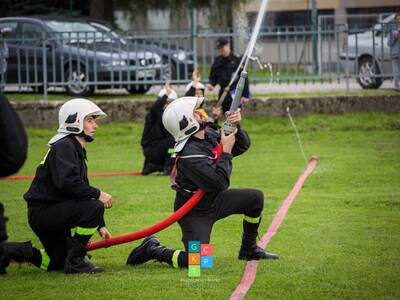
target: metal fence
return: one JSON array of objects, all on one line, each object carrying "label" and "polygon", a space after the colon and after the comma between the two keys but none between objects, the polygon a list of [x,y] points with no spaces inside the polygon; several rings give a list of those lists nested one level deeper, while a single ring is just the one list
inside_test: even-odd
[{"label": "metal fence", "polygon": [[[199,31],[195,35],[188,33],[178,34],[122,35],[112,32],[61,32],[36,35],[29,34],[2,38],[0,45],[0,54],[3,58],[8,50],[7,71],[1,78],[6,87],[13,87],[18,90],[32,89],[43,93],[46,100],[48,90],[62,88],[75,95],[91,94],[95,89],[110,88],[125,88],[131,93],[146,92],[151,85],[164,83],[168,79],[177,84],[189,83],[194,68],[198,67],[202,75],[202,79],[206,82],[213,61],[217,53],[215,42],[217,38],[223,36],[230,39],[235,53],[242,53],[247,45],[246,35],[235,33],[212,33]],[[388,22],[376,25],[369,30],[362,31],[349,29],[347,25],[334,25],[320,26],[314,30],[308,26],[296,27],[272,27],[261,31],[249,70],[249,77],[252,83],[295,83],[347,81],[354,78],[365,88],[378,88],[383,80],[393,77],[392,64],[388,42],[389,31],[394,30],[393,23]]]}]

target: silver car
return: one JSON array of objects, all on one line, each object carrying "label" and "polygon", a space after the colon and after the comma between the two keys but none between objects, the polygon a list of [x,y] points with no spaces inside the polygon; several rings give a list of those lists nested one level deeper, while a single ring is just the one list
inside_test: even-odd
[{"label": "silver car", "polygon": [[342,67],[346,72],[348,66],[349,68],[349,73],[356,75],[357,80],[361,87],[365,89],[378,89],[382,84],[383,80],[392,78],[393,74],[391,62],[390,49],[387,44],[389,31],[394,22],[394,14],[387,17],[377,24],[370,30],[361,33],[349,34],[348,36],[347,43],[345,40],[340,53],[340,60]]}]

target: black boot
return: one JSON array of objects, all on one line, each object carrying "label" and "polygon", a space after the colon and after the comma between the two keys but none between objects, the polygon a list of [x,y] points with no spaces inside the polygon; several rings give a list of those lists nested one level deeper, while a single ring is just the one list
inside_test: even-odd
[{"label": "black boot", "polygon": [[155,259],[161,262],[166,262],[171,265],[171,258],[173,251],[163,246],[161,246],[159,240],[153,235],[147,237],[143,240],[142,244],[132,250],[127,260],[127,265],[135,265],[142,264],[150,260]]},{"label": "black boot", "polygon": [[271,259],[278,259],[279,257],[278,255],[266,252],[256,244],[257,233],[253,233],[249,234],[244,232],[242,236],[242,242],[238,257],[240,260],[244,260],[251,261],[249,260]]},{"label": "black boot", "polygon": [[142,175],[149,175],[150,173],[157,172],[162,172],[164,168],[164,166],[163,165],[159,165],[152,163],[148,162],[145,160],[142,172]]},{"label": "black boot", "polygon": [[27,241],[28,242],[22,242],[18,243],[14,242],[0,242],[0,274],[6,274],[5,268],[7,268],[11,260],[15,260],[17,262],[22,262],[25,260],[30,260],[33,256],[33,250],[31,242]]},{"label": "black boot", "polygon": [[96,273],[103,272],[105,269],[98,267],[94,266],[90,261],[84,259],[87,252],[85,247],[79,242],[73,238],[67,238],[67,257],[64,266],[64,273]]}]

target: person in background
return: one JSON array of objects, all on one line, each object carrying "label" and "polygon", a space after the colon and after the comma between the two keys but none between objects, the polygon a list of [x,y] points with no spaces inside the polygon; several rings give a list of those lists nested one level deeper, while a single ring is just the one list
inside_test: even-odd
[{"label": "person in background", "polygon": [[154,172],[162,172],[166,175],[169,175],[173,164],[173,160],[171,156],[174,144],[174,139],[163,126],[162,121],[162,115],[164,110],[169,103],[177,98],[177,94],[173,89],[169,81],[167,81],[163,89],[159,93],[158,97],[146,115],[144,129],[142,134],[141,143],[142,148],[145,159],[142,171],[142,175],[148,175]]},{"label": "person in background", "polygon": [[[239,66],[242,57],[240,55],[236,55],[232,53],[230,42],[225,38],[218,38],[216,42],[216,48],[220,54],[215,59],[212,65],[209,77],[209,82],[207,85],[207,90],[212,91],[217,84],[220,86],[218,97],[219,100],[224,91],[228,87],[232,77]],[[218,119],[229,110],[232,102],[234,93],[236,89],[236,86],[239,80],[239,75],[230,88],[224,100],[223,100],[221,108],[215,107],[212,112],[213,119]],[[250,95],[248,78],[246,80],[241,100],[242,105],[248,103]]]},{"label": "person in background", "polygon": [[[185,96],[188,97],[192,96],[199,97],[205,97],[205,87],[200,81],[200,75],[199,70],[195,69],[192,74],[192,80],[186,87],[185,92]],[[196,110],[202,115],[203,119],[208,121],[208,122],[212,123],[215,121],[210,117],[209,117],[207,113],[203,107],[204,103],[204,101],[199,108]]]},{"label": "person in background", "polygon": [[400,92],[400,13],[395,14],[395,24],[393,30],[389,31],[388,45],[390,48],[391,57],[392,61],[392,66],[394,82],[394,86],[396,90]]}]

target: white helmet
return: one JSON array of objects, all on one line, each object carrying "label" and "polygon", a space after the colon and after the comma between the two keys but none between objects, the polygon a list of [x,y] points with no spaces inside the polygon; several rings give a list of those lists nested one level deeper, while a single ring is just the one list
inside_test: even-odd
[{"label": "white helmet", "polygon": [[59,127],[56,135],[52,137],[48,143],[50,145],[70,134],[78,134],[83,132],[84,118],[88,116],[94,116],[98,118],[103,118],[107,116],[99,107],[90,100],[77,98],[78,99],[73,99],[66,102],[62,105],[59,111]]},{"label": "white helmet", "polygon": [[175,139],[176,145],[175,143],[174,152],[180,152],[183,148],[190,136],[192,135],[200,129],[200,125],[195,118],[193,113],[195,109],[199,108],[202,103],[204,99],[203,97],[183,97],[177,99],[167,106],[164,112],[162,117],[162,121],[164,126],[167,130]]},{"label": "white helmet", "polygon": [[[205,91],[203,90],[205,90],[205,86],[200,82],[197,82],[196,86],[193,87],[197,90],[198,89]],[[186,86],[185,91],[186,92],[188,92],[193,84],[193,81],[192,81]]]},{"label": "white helmet", "polygon": [[173,90],[167,95],[167,93],[166,89],[164,88],[159,92],[158,97],[162,97],[166,95],[169,97],[166,99],[168,100],[173,101],[177,99],[177,93]]}]

